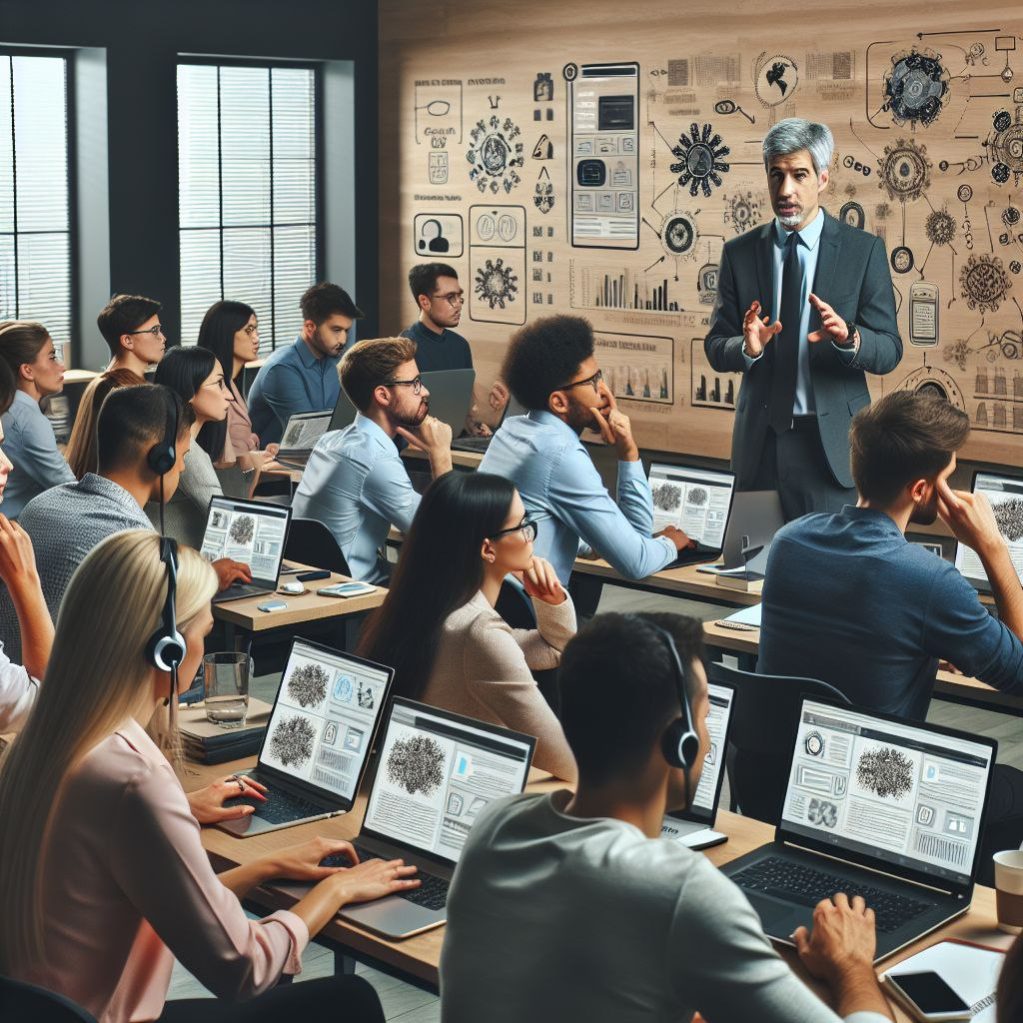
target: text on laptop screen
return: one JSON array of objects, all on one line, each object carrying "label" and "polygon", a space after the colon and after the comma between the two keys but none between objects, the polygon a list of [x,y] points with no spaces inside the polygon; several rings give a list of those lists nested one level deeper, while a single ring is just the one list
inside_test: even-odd
[{"label": "text on laptop screen", "polygon": [[654,463],[650,467],[649,479],[653,503],[654,532],[659,532],[669,525],[679,528],[692,539],[708,547],[721,550],[734,486],[734,477],[731,473]]},{"label": "text on laptop screen", "polygon": [[712,820],[714,816],[721,775],[725,759],[725,744],[734,695],[732,688],[709,683],[708,687],[709,707],[707,725],[710,741],[710,747],[704,761],[700,780],[692,801],[691,816]]},{"label": "text on laptop screen", "polygon": [[272,588],[276,585],[286,537],[288,521],[288,508],[235,501],[229,498],[214,497],[211,502],[207,523],[200,552],[202,557],[210,562],[226,557],[245,563],[250,567],[254,582],[264,583]]},{"label": "text on laptop screen", "polygon": [[[996,475],[991,473],[978,472],[975,476],[973,491],[985,494],[991,503],[999,530],[1008,548],[1012,562],[1021,580],[1023,580],[1023,479]],[[980,559],[974,550],[963,543],[958,543],[956,554],[956,566],[967,579],[973,582],[987,582],[986,572]]]},{"label": "text on laptop screen", "polygon": [[331,792],[343,799],[354,799],[363,764],[369,754],[377,720],[385,700],[389,675],[387,671],[296,640],[292,649],[268,726],[259,763]]},{"label": "text on laptop screen", "polygon": [[311,451],[319,437],[325,433],[331,421],[332,413],[328,411],[317,413],[305,413],[293,416],[289,420],[279,447],[279,453],[286,455],[290,452],[306,452]]},{"label": "text on laptop screen", "polygon": [[782,815],[782,826],[786,832],[807,836],[902,866],[961,883],[970,882],[991,763],[991,746],[906,723],[890,721],[850,709],[804,700]]},{"label": "text on laptop screen", "polygon": [[492,800],[522,792],[532,754],[531,744],[477,722],[458,721],[431,713],[428,708],[394,700],[364,822],[364,829],[451,862],[457,862],[469,831],[477,816]]}]

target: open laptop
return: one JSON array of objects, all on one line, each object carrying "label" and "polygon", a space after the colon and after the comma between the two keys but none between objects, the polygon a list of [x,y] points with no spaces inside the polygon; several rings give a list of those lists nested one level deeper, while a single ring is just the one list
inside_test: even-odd
[{"label": "open laptop", "polygon": [[304,639],[294,639],[255,767],[245,774],[268,787],[266,802],[245,797],[228,800],[225,805],[253,804],[255,812],[249,817],[222,822],[219,826],[237,836],[250,836],[350,811],[364,777],[377,727],[387,700],[394,673],[392,669]]},{"label": "open laptop", "polygon": [[507,418],[526,414],[527,409],[516,401],[514,397],[510,395],[506,403],[500,420],[490,436],[459,437],[452,441],[452,450],[456,450],[485,453],[494,435]]},{"label": "open laptop", "polygon": [[669,567],[717,560],[721,554],[735,487],[735,477],[732,471],[705,469],[684,465],[671,465],[655,462],[650,465],[649,482],[652,493],[654,532],[659,532],[667,526],[674,526],[683,530],[697,546],[679,552],[678,557]]},{"label": "open laptop", "polygon": [[701,565],[697,571],[715,574],[723,570],[739,569],[744,566],[743,550],[755,551],[768,549],[775,535],[785,523],[779,496],[776,490],[763,491],[738,491],[734,495],[722,546],[722,563],[715,565]]},{"label": "open laptop", "polygon": [[811,924],[814,905],[838,892],[862,895],[877,916],[876,962],[968,910],[972,896],[983,824],[997,748],[996,740],[806,697],[802,704],[789,780],[774,842],[755,850],[721,868],[744,890],[770,938],[788,945],[795,927]]},{"label": "open laptop", "polygon": [[276,591],[291,515],[291,508],[260,502],[249,501],[222,496],[214,496],[210,503],[206,528],[200,551],[202,557],[211,562],[226,557],[245,563],[251,568],[252,583],[238,582],[213,596],[213,604],[270,593]]},{"label": "open laptop", "polygon": [[[1023,478],[987,471],[976,471],[973,477],[972,492],[985,494],[991,504],[999,530],[1008,548],[1010,557],[1019,577],[1023,582]],[[961,542],[956,543],[955,565],[963,575],[979,592],[991,593],[992,589],[981,560],[974,550]]]},{"label": "open laptop", "polygon": [[688,809],[669,813],[662,822],[662,837],[696,849],[703,849],[726,842],[728,836],[713,830],[724,776],[725,758],[735,690],[728,686],[710,682],[708,689],[710,707],[707,720],[707,726],[710,738],[710,748],[704,762],[700,780]]},{"label": "open laptop", "polygon": [[[475,371],[471,369],[458,369],[424,372],[420,374],[425,389],[429,391],[429,414],[452,427],[454,433],[460,432],[472,404]],[[354,422],[357,410],[342,388],[329,423],[329,430],[343,429]]]},{"label": "open laptop", "polygon": [[354,843],[361,859],[401,857],[417,867],[421,887],[372,902],[344,907],[340,915],[354,923],[392,939],[408,937],[445,923],[447,889],[468,833],[479,812],[493,800],[523,791],[536,743],[535,738],[398,697],[393,698],[361,831]]},{"label": "open laptop", "polygon": [[290,417],[283,433],[276,459],[284,464],[304,465],[317,441],[328,430],[332,417],[332,412],[328,411],[295,414]]}]

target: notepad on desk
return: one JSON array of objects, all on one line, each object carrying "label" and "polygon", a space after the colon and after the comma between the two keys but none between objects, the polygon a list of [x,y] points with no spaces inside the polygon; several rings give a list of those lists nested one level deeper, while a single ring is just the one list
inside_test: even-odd
[{"label": "notepad on desk", "polygon": [[755,604],[741,609],[717,622],[717,626],[745,631],[759,629],[761,624],[761,604]]}]

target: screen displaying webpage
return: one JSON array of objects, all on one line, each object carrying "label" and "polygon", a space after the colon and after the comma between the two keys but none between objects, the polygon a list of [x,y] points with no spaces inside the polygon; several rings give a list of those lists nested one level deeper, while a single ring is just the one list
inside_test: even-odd
[{"label": "screen displaying webpage", "polygon": [[203,558],[210,562],[223,558],[230,558],[247,564],[251,569],[254,581],[273,586],[278,579],[288,525],[288,509],[271,506],[236,502],[226,498],[214,497],[211,502],[207,524],[200,553]]},{"label": "screen displaying webpage", "polygon": [[327,430],[332,416],[331,412],[293,415],[289,420],[280,444],[280,453],[285,454],[296,451],[311,451],[317,441]]},{"label": "screen displaying webpage", "polygon": [[991,763],[991,747],[900,722],[885,721],[851,710],[806,700],[803,705],[782,817],[783,829],[958,883],[968,883],[979,837],[980,822]]},{"label": "screen displaying webpage", "polygon": [[682,530],[692,539],[708,547],[718,549],[722,547],[734,486],[733,474],[682,466],[675,466],[653,463],[650,468],[649,482],[652,494],[654,526],[655,534],[670,525]]},{"label": "screen displaying webpage", "polygon": [[344,799],[354,800],[363,765],[370,751],[377,723],[387,696],[389,671],[296,640],[285,669],[259,761],[300,780],[314,784]]},{"label": "screen displaying webpage", "polygon": [[532,744],[487,728],[479,722],[457,721],[431,713],[427,708],[394,700],[364,823],[364,829],[452,862],[457,862],[469,831],[478,814],[493,800],[523,791],[532,755]]},{"label": "screen displaying webpage", "polygon": [[715,812],[715,799],[719,789],[719,781],[725,765],[725,746],[734,693],[731,688],[710,683],[708,687],[709,707],[707,726],[711,745],[704,760],[700,780],[692,801],[692,815],[712,820]]},{"label": "screen displaying webpage", "polygon": [[[999,530],[1008,548],[1010,557],[1019,577],[1023,582],[1023,479],[979,472],[975,475],[974,493],[983,493],[990,501]],[[970,582],[987,582],[986,572],[978,555],[973,549],[960,542],[957,546],[956,566]]]}]

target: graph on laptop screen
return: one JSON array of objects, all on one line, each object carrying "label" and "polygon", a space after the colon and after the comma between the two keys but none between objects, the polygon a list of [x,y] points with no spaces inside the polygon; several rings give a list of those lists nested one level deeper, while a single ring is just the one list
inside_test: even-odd
[{"label": "graph on laptop screen", "polygon": [[669,525],[677,527],[698,543],[717,549],[722,547],[734,486],[734,477],[731,473],[654,463],[650,467],[649,480],[653,502],[654,532],[659,532]]},{"label": "graph on laptop screen", "polygon": [[[1013,564],[1019,577],[1023,581],[1023,479],[984,472],[976,472],[972,489],[976,493],[983,493],[990,501],[999,530],[1007,546]],[[956,553],[956,566],[970,582],[987,585],[986,572],[977,553],[965,544],[958,543]]]},{"label": "graph on laptop screen", "polygon": [[226,557],[242,562],[250,567],[254,582],[268,582],[271,587],[276,584],[285,543],[290,510],[282,507],[237,501],[224,497],[212,498],[200,553],[203,558],[210,562]]},{"label": "graph on laptop screen", "polygon": [[956,882],[967,883],[972,873],[991,763],[992,746],[905,723],[891,721],[843,707],[806,700],[803,704],[781,823],[786,833],[805,836]]},{"label": "graph on laptop screen", "polygon": [[395,698],[392,709],[362,830],[410,846],[452,863],[458,860],[470,828],[481,811],[494,799],[522,792],[532,755],[534,740],[452,715],[436,713],[429,708]]},{"label": "graph on laptop screen", "polygon": [[364,761],[369,754],[377,721],[386,697],[389,674],[384,670],[296,640],[286,667],[260,756],[260,763],[333,792],[343,799],[353,799]]}]

